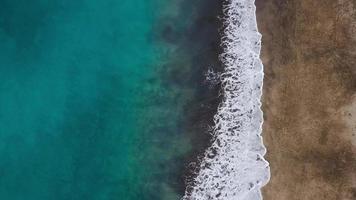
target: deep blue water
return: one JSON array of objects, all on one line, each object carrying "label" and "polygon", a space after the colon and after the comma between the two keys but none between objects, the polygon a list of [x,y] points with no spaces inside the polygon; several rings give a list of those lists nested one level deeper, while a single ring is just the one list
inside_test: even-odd
[{"label": "deep blue water", "polygon": [[204,72],[210,67],[218,68],[218,25],[216,16],[220,11],[220,3],[216,0],[175,0],[171,1],[155,0],[76,0],[36,0],[31,2],[20,0],[0,0],[0,199],[9,200],[68,200],[160,200],[180,199],[184,191],[184,181],[189,171],[187,166],[207,144],[208,138],[206,131],[217,104],[217,88],[209,88],[204,81]]}]

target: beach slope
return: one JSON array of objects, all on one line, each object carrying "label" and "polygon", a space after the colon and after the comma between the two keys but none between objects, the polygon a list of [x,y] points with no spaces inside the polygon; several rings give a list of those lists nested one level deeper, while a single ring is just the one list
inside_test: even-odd
[{"label": "beach slope", "polygon": [[263,191],[264,200],[347,200],[356,199],[356,53],[356,1],[346,0],[256,0],[258,25],[263,36],[262,43],[262,57],[265,72],[263,98],[264,123],[263,130],[263,135],[267,150],[267,159],[270,163],[271,169],[271,179]]}]

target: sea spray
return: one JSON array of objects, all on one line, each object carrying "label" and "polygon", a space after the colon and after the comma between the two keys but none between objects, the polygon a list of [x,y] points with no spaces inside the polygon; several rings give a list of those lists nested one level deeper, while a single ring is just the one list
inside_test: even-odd
[{"label": "sea spray", "polygon": [[199,166],[200,168],[196,175],[193,182],[189,184],[183,200],[205,200],[209,199],[240,200],[257,200],[262,199],[260,188],[268,182],[270,175],[269,163],[263,157],[266,152],[261,136],[263,119],[260,100],[262,95],[263,73],[263,66],[260,58],[261,36],[257,29],[256,14],[256,8],[254,4],[254,0],[228,0],[223,7],[223,24],[221,44],[224,52],[220,55],[220,59],[224,66],[224,71],[220,76],[222,88],[222,101],[214,118],[214,127],[212,131],[212,142],[211,147],[207,149]]}]

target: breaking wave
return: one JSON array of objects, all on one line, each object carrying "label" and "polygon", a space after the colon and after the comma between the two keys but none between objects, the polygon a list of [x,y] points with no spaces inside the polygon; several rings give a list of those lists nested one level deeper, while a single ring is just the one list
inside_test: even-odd
[{"label": "breaking wave", "polygon": [[223,52],[220,56],[220,60],[224,65],[224,71],[220,76],[222,87],[222,101],[214,118],[214,127],[212,132],[213,138],[211,147],[207,149],[200,163],[198,172],[192,183],[188,187],[182,200],[205,200],[210,199],[223,200],[258,200],[263,198],[260,189],[269,181],[270,175],[269,163],[263,157],[266,152],[261,135],[262,130],[263,116],[260,99],[262,94],[263,74],[263,66],[260,59],[261,39],[261,34],[257,31],[256,12],[256,8],[254,4],[254,0],[228,0],[223,7],[223,35],[221,41]]}]

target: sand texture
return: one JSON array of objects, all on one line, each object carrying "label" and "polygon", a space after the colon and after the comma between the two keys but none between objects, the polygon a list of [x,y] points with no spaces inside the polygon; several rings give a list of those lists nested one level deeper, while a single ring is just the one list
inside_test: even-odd
[{"label": "sand texture", "polygon": [[266,157],[271,166],[271,180],[263,190],[264,200],[356,200],[356,65],[356,1],[348,0],[256,0],[259,29],[263,36],[262,43],[262,58],[265,69],[263,107],[265,122],[263,128],[263,136],[268,152]]}]

